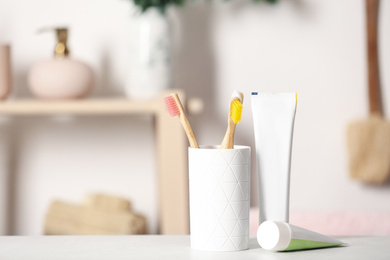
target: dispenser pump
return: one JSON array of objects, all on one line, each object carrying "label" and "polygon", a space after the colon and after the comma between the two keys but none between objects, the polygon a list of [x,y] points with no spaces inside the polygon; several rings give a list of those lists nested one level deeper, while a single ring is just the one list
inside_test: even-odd
[{"label": "dispenser pump", "polygon": [[57,40],[57,44],[55,48],[55,57],[60,59],[65,57],[69,55],[69,50],[67,46],[68,30],[67,28],[54,28],[54,29],[56,32]]},{"label": "dispenser pump", "polygon": [[54,51],[54,57],[40,61],[33,65],[30,70],[28,76],[28,82],[31,92],[37,97],[45,99],[72,99],[85,97],[93,88],[94,81],[92,69],[85,63],[69,57],[69,50],[67,45],[68,33],[69,32],[68,28],[56,26],[57,27],[50,27],[39,30],[38,33],[45,32],[55,32],[57,40]]}]

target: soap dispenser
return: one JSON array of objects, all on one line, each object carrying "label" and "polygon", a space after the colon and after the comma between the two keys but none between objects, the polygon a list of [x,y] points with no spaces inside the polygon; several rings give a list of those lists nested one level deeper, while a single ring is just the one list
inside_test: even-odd
[{"label": "soap dispenser", "polygon": [[84,63],[73,59],[69,57],[69,50],[67,44],[68,32],[68,28],[54,28],[57,38],[57,43],[55,49],[54,58],[41,61],[31,67],[28,76],[28,82],[30,89],[35,96],[45,99],[73,99],[85,97],[93,89],[93,74],[91,68]]}]

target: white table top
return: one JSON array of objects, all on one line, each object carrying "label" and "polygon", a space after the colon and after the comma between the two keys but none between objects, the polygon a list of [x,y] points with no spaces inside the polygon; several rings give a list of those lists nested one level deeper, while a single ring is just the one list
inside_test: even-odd
[{"label": "white table top", "polygon": [[373,260],[390,259],[390,237],[337,237],[342,241],[349,244],[349,246],[290,252],[269,252],[264,250],[259,247],[255,238],[250,239],[250,250],[235,252],[204,252],[195,250],[190,248],[190,240],[189,236],[175,236],[140,235],[136,236],[17,236],[0,236],[0,260],[17,259],[37,259],[41,260],[48,259],[92,259],[96,260],[103,259],[165,259],[173,260],[178,259],[182,260],[187,259],[242,260],[259,259],[263,260],[296,259],[302,260],[309,259],[350,259],[352,260],[365,259]]}]

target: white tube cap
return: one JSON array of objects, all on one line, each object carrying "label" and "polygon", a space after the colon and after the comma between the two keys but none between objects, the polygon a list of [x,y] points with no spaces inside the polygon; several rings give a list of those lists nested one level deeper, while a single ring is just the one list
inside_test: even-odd
[{"label": "white tube cap", "polygon": [[280,251],[285,249],[289,246],[291,239],[291,230],[288,224],[284,222],[264,221],[259,227],[257,233],[257,240],[259,244],[263,249],[267,250],[276,251]]}]

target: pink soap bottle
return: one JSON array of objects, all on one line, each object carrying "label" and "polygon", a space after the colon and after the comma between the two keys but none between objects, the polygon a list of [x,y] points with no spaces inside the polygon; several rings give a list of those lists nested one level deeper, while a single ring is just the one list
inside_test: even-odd
[{"label": "pink soap bottle", "polygon": [[11,49],[10,45],[2,44],[0,42],[0,100],[2,100],[6,99],[11,91],[12,84],[11,63]]},{"label": "pink soap bottle", "polygon": [[69,57],[69,50],[67,44],[68,32],[68,28],[55,28],[57,39],[57,43],[55,49],[55,54],[54,58],[41,61],[33,65],[28,74],[28,84],[31,91],[35,96],[44,99],[71,99],[82,98],[89,94],[93,88],[93,74],[91,68],[83,62],[73,59]]}]

